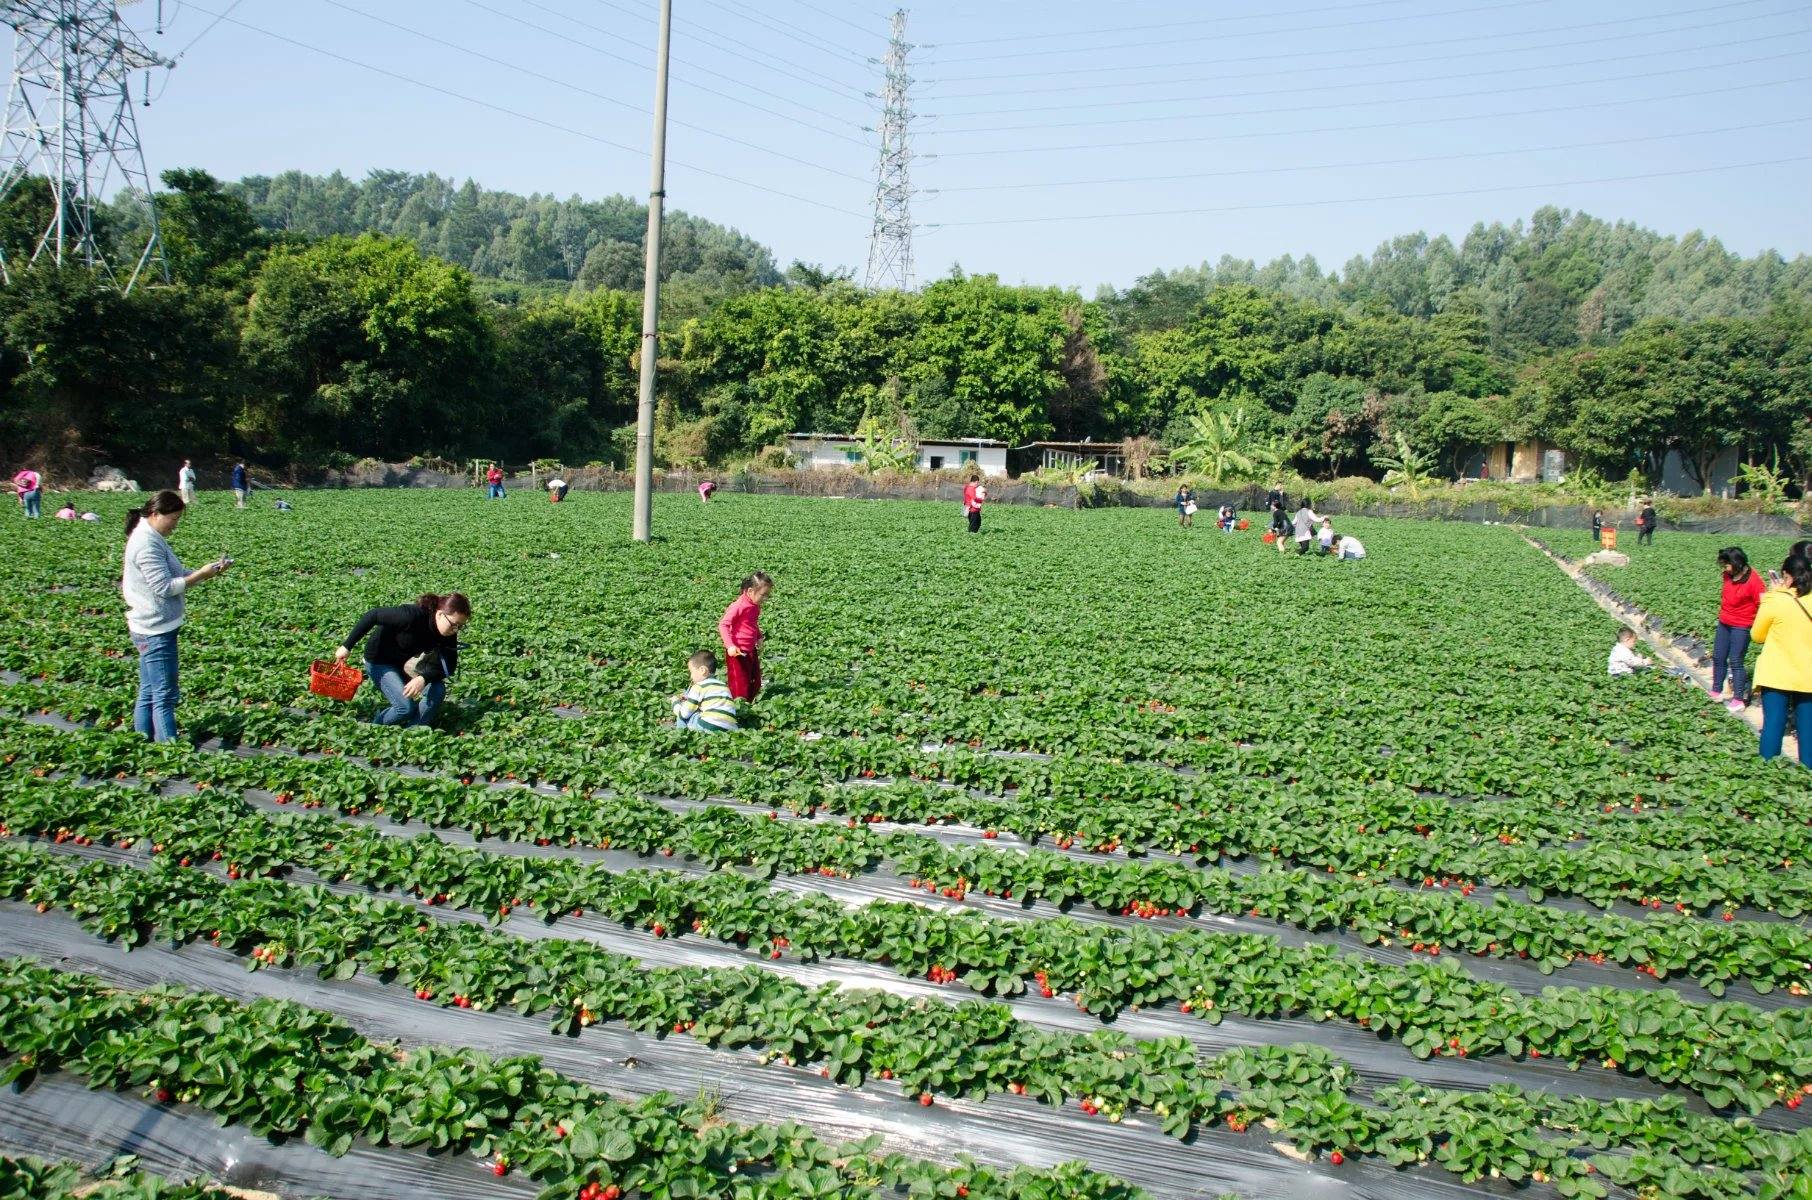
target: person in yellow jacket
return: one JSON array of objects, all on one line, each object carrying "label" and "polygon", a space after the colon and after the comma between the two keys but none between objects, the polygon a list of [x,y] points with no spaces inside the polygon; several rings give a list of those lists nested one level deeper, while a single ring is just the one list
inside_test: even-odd
[{"label": "person in yellow jacket", "polygon": [[1752,632],[1753,640],[1763,647],[1755,669],[1754,682],[1761,692],[1763,723],[1760,738],[1760,752],[1765,761],[1781,754],[1789,711],[1793,711],[1801,765],[1812,766],[1812,606],[1806,602],[1812,595],[1812,559],[1796,554],[1787,559],[1781,570],[1780,585],[1769,590],[1762,598]]}]

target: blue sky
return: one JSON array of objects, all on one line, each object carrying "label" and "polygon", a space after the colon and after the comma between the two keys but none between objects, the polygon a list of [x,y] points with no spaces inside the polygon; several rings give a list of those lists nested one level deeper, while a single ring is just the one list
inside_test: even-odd
[{"label": "blue sky", "polygon": [[[1259,0],[1191,4],[1176,0],[928,0],[908,8],[914,67],[918,276],[939,277],[953,264],[1019,281],[1093,287],[1208,259],[1312,253],[1328,269],[1396,234],[1422,229],[1459,238],[1476,220],[1514,220],[1550,203],[1679,234],[1699,228],[1739,251],[1812,252],[1812,9],[1801,0]],[[431,171],[507,190],[588,196],[646,193],[655,0],[243,0],[209,31],[233,0],[165,0],[169,31],[153,33],[153,1],[126,10],[149,43],[179,59],[152,108],[139,110],[151,168],[198,165],[226,178],[291,169],[359,175],[378,167]],[[676,0],[668,203],[738,228],[772,246],[782,265],[794,259],[860,268],[867,254],[876,101],[888,6],[878,0]]]}]

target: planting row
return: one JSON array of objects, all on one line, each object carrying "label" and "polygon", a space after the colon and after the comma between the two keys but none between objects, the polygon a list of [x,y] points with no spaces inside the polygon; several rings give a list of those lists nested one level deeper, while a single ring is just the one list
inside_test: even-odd
[{"label": "planting row", "polygon": [[[1552,731],[1519,735],[1514,712],[1485,703],[1427,715],[1407,730],[1384,703],[1327,723],[1328,747],[1305,759],[1287,722],[1244,732],[1157,739],[1147,746],[1102,754],[1075,740],[1049,743],[1060,755],[1056,766],[958,742],[937,753],[924,753],[920,735],[849,736],[839,728],[776,726],[730,739],[736,753],[810,783],[875,775],[935,778],[996,793],[1023,787],[1039,794],[1075,788],[1123,799],[1170,799],[1203,784],[1175,775],[1174,765],[1207,773],[1231,794],[1233,782],[1289,784],[1330,791],[1380,784],[1468,797],[1519,795],[1588,810],[1642,796],[1667,805],[1733,801],[1760,815],[1785,807],[1803,820],[1808,814],[1803,789],[1736,756],[1746,749],[1715,715],[1659,680],[1631,683],[1622,694],[1571,705]],[[338,718],[317,729],[320,701],[297,713],[294,683],[279,698],[252,697],[235,683],[211,704],[197,689],[184,709],[197,732],[231,741],[331,746],[446,769],[480,769],[486,760],[519,774],[551,768],[568,778],[588,764],[587,749],[608,744],[614,756],[682,752],[698,744],[633,705],[567,721],[534,707],[470,705],[453,721],[465,739],[408,739]],[[58,687],[29,689],[12,703],[84,712],[114,724],[130,717],[130,666],[73,649],[32,649],[26,668]],[[1642,729],[1630,728],[1627,700],[1638,691],[1643,707],[1667,710]],[[1475,777],[1467,760],[1487,749],[1503,766]],[[90,661],[105,662],[113,681],[82,682],[96,673]],[[57,646],[60,636],[48,629],[33,642]],[[1477,733],[1482,726],[1498,731],[1488,742]],[[809,741],[796,735],[803,730],[826,735]],[[1455,721],[1455,729],[1433,729],[1441,721]]]},{"label": "planting row", "polygon": [[[882,901],[852,909],[822,895],[778,893],[739,873],[689,876],[667,871],[613,871],[568,859],[493,855],[424,835],[406,840],[316,815],[247,813],[236,800],[208,795],[165,797],[143,787],[81,788],[61,781],[27,780],[0,787],[0,812],[9,826],[44,829],[60,840],[106,837],[128,845],[139,840],[180,863],[220,862],[233,877],[301,866],[325,878],[408,892],[436,902],[503,917],[522,905],[553,919],[572,910],[588,910],[669,936],[690,932],[805,957],[837,957],[885,964],[908,976],[938,976],[982,992],[1072,992],[1083,1009],[1104,1016],[1130,1006],[1183,1002],[1207,1020],[1229,1012],[1261,1019],[1297,1015],[1344,1021],[1399,1039],[1417,1057],[1534,1053],[1574,1064],[1596,1063],[1691,1089],[1719,1108],[1734,1104],[1755,1111],[1794,1094],[1812,1075],[1812,1012],[1793,1008],[1765,1014],[1741,1003],[1689,1004],[1670,991],[1549,988],[1530,998],[1442,963],[1383,964],[1321,946],[1292,948],[1260,935],[1107,927],[1066,918],[1026,922]],[[52,828],[57,810],[73,815]]]},{"label": "planting row", "polygon": [[238,1194],[200,1183],[176,1183],[127,1165],[93,1174],[73,1164],[47,1162],[33,1158],[0,1156],[0,1195],[11,1200],[239,1200]]},{"label": "planting row", "polygon": [[[349,816],[369,812],[516,841],[615,848],[643,855],[680,853],[702,862],[754,867],[764,872],[853,874],[883,864],[897,875],[958,901],[969,892],[1066,906],[1078,902],[1125,915],[1247,914],[1278,920],[1306,930],[1347,929],[1368,943],[1402,942],[1421,951],[1525,958],[1545,973],[1578,959],[1622,964],[1660,979],[1683,973],[1717,994],[1740,980],[1765,994],[1781,987],[1797,997],[1812,988],[1812,936],[1796,924],[1736,920],[1728,909],[1722,922],[1680,920],[1676,910],[1645,919],[1582,913],[1498,897],[1489,907],[1471,901],[1463,881],[1412,892],[1370,879],[1272,867],[1255,875],[1169,862],[1108,862],[1049,852],[951,846],[917,833],[877,834],[866,826],[878,813],[842,824],[761,821],[723,808],[678,813],[635,797],[550,795],[513,788],[481,788],[279,756],[248,759],[206,754],[174,754],[123,735],[74,735],[23,729],[0,735],[0,750],[52,768],[106,777],[137,771],[157,779],[176,769],[200,785],[231,790],[258,788],[304,807],[333,806]],[[15,812],[16,827],[40,833],[64,823],[118,820],[118,812],[58,799],[47,810]]]},{"label": "planting row", "polygon": [[[657,1036],[688,1036],[722,1048],[758,1047],[766,1058],[811,1067],[846,1087],[887,1079],[926,1104],[952,1094],[978,1100],[1007,1090],[1058,1105],[1073,1101],[1113,1122],[1133,1108],[1151,1111],[1174,1136],[1222,1119],[1236,1130],[1262,1121],[1306,1153],[1377,1155],[1396,1165],[1431,1161],[1471,1181],[1491,1172],[1507,1178],[1566,1181],[1565,1194],[1603,1194],[1588,1177],[1597,1169],[1622,1182],[1649,1185],[1690,1166],[1700,1195],[1744,1194],[1744,1173],[1777,1188],[1789,1184],[1812,1154],[1812,1130],[1783,1135],[1687,1112],[1677,1099],[1601,1102],[1498,1087],[1478,1095],[1404,1085],[1380,1090],[1369,1105],[1353,1092],[1353,1068],[1315,1047],[1239,1048],[1199,1061],[1184,1038],[1137,1041],[1109,1032],[1080,1035],[1029,1028],[1001,1006],[973,1001],[948,1006],[874,991],[811,988],[757,969],[651,968],[583,942],[517,939],[469,924],[421,923],[410,906],[258,880],[229,884],[191,872],[76,862],[16,847],[0,849],[0,894],[66,909],[104,936],[130,944],[153,937],[180,943],[204,940],[250,958],[252,967],[308,965],[335,979],[361,971],[411,989],[417,1000],[479,1009],[508,1007],[550,1017],[557,1033],[613,1020]],[[1582,1161],[1578,1152],[1608,1149],[1619,1156]]]},{"label": "planting row", "polygon": [[1139,1193],[1073,1163],[1048,1171],[1020,1168],[1008,1173],[973,1164],[950,1168],[873,1153],[869,1145],[829,1146],[794,1124],[742,1128],[713,1119],[704,1101],[680,1109],[663,1095],[630,1105],[544,1069],[534,1057],[495,1058],[474,1052],[424,1047],[406,1051],[366,1040],[343,1023],[302,1006],[268,999],[243,1006],[220,997],[165,988],[125,993],[96,979],[0,959],[0,1081],[27,1084],[40,1074],[67,1070],[96,1087],[140,1091],[160,1104],[189,1103],[266,1135],[300,1136],[338,1156],[358,1141],[478,1156],[499,1176],[518,1170],[565,1198],[609,1200],[630,1192],[657,1199],[711,1195],[794,1200],[869,1197],[876,1188],[898,1188],[912,1195],[1053,1200],[1057,1197],[1129,1198]]},{"label": "planting row", "polygon": [[[954,821],[1100,851],[1123,849],[1116,813],[1143,827],[1143,846],[1207,863],[1255,855],[1369,880],[1519,886],[1538,904],[1549,893],[1578,896],[1605,906],[1619,900],[1698,913],[1745,905],[1795,918],[1812,906],[1812,860],[1792,857],[1807,837],[1802,821],[1735,822],[1727,810],[1714,822],[1675,814],[1555,819],[1531,810],[1501,818],[1483,805],[1454,806],[1438,799],[1378,790],[1334,798],[1287,789],[1243,796],[1232,808],[1196,795],[1166,803],[1104,804],[1084,819],[1078,802],[1015,795],[1010,802],[913,784],[869,787],[762,787],[758,766],[637,755],[591,766],[585,775],[619,793],[703,797],[756,791],[798,814],[826,810],[860,823],[880,819],[906,823]],[[476,800],[453,780],[425,781],[338,764],[265,757],[252,762],[147,747],[132,737],[19,730],[0,741],[7,753],[40,764],[97,775],[178,771],[221,784],[282,791],[346,811],[367,811],[380,804],[394,815],[525,840],[624,841],[621,832],[602,828],[585,784],[559,793]],[[1178,874],[1168,903],[1155,885],[1143,895],[1135,883],[1094,893],[1048,881],[1050,899],[1085,898],[1116,911],[1139,899],[1166,908],[1187,907],[1184,889],[1203,887]],[[1668,851],[1641,845],[1643,830],[1695,830],[1692,850]],[[1522,838],[1537,821],[1539,837],[1598,834],[1604,844],[1555,849]],[[925,861],[907,872],[930,876],[938,864]],[[941,870],[945,879],[964,874],[959,866]],[[1562,946],[1568,953],[1604,953]],[[1443,832],[1430,822],[1459,826]]]}]

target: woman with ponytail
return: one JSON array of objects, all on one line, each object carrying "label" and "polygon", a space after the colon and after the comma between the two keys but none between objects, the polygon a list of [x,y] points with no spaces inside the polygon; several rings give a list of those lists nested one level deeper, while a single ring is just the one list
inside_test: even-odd
[{"label": "woman with ponytail", "polygon": [[1812,766],[1812,608],[1806,601],[1812,597],[1812,560],[1797,553],[1788,558],[1780,571],[1780,585],[1763,594],[1752,631],[1754,641],[1763,647],[1753,678],[1761,693],[1763,721],[1760,737],[1761,758],[1773,759],[1781,754],[1790,709],[1794,716],[1800,764]]},{"label": "woman with ponytail", "polygon": [[139,690],[134,712],[134,729],[153,741],[170,741],[179,736],[174,715],[179,702],[178,632],[185,619],[185,595],[192,585],[219,576],[232,562],[225,557],[189,573],[166,541],[180,521],[186,504],[176,492],[164,489],[127,515],[122,591],[127,607],[127,625],[139,658]]},{"label": "woman with ponytail", "polygon": [[351,650],[370,635],[364,650],[365,668],[389,705],[372,718],[377,725],[429,725],[445,697],[447,679],[457,670],[458,633],[470,620],[471,608],[466,596],[456,592],[445,595],[424,594],[414,604],[374,608],[365,613],[335,653],[336,661],[344,663]]}]

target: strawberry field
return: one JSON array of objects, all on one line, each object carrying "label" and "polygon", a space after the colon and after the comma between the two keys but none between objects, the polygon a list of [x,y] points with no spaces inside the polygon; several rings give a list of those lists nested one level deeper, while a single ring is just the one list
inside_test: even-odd
[{"label": "strawberry field", "polygon": [[[661,505],[654,545],[629,545],[627,497],[581,494],[562,506],[460,493],[303,494],[287,515],[205,496],[172,540],[187,562],[231,552],[238,566],[191,596],[182,645],[184,745],[151,746],[129,732],[137,672],[118,596],[119,505],[100,523],[12,522],[0,598],[0,1017],[0,1195],[142,1195],[190,1178],[303,1196],[1120,1198],[1371,1196],[1812,1197],[1812,844],[1812,789],[1796,764],[1758,762],[1751,732],[1670,679],[1604,677],[1615,621],[1509,528],[1349,520],[1370,553],[1360,564],[1279,555],[1251,535],[1179,530],[1167,511],[992,508],[974,537],[954,505],[742,497]],[[453,588],[475,611],[437,731],[373,728],[370,686],[348,705],[309,695],[304,678],[368,607]],[[676,732],[666,706],[744,575],[758,568],[778,583],[762,617],[767,688],[734,736]],[[1692,575],[1715,613],[1716,570]]]}]

